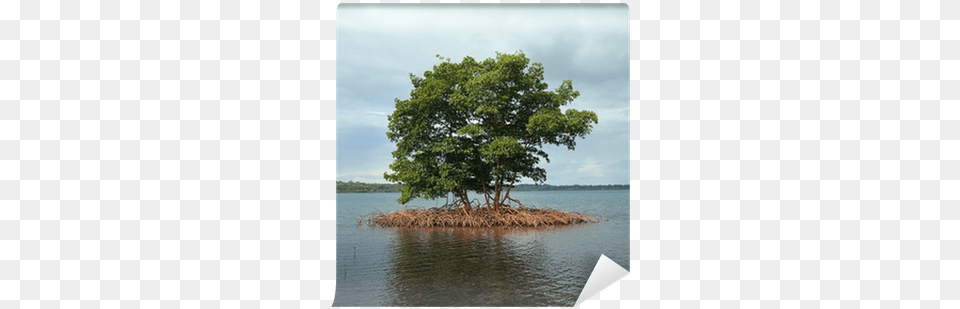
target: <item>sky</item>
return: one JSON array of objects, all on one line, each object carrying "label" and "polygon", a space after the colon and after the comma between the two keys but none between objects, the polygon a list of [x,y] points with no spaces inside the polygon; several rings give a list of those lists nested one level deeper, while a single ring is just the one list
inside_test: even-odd
[{"label": "sky", "polygon": [[400,5],[342,4],[337,9],[337,180],[384,183],[383,174],[388,171],[395,145],[386,138],[387,116],[393,112],[396,99],[407,99],[412,88],[409,77],[410,72],[419,76],[440,62],[436,54],[458,63],[467,55],[479,61],[496,56],[496,52],[513,53],[522,50],[531,61],[543,63],[545,80],[552,91],[567,79],[572,80],[574,89],[580,91],[580,97],[565,107],[597,112],[599,122],[585,139],[578,139],[576,150],[570,151],[566,147],[546,146],[551,163],[539,163],[547,172],[547,184],[559,185],[580,184],[629,184],[629,17],[626,5]]}]

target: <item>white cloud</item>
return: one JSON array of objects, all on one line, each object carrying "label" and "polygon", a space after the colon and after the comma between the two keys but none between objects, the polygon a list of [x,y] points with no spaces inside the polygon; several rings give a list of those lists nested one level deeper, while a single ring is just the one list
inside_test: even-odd
[{"label": "white cloud", "polygon": [[422,36],[433,37],[452,35],[474,39],[478,37],[505,38],[529,35],[540,35],[562,29],[568,29],[589,32],[602,32],[620,28],[629,28],[628,12],[625,5],[610,6],[590,5],[579,5],[575,6],[555,5],[533,6],[523,5],[346,5],[338,9],[338,31],[355,32],[395,33],[406,36]]}]

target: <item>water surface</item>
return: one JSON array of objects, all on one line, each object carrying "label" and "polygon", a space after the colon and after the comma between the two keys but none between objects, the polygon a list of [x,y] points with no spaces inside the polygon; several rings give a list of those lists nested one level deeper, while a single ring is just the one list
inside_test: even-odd
[{"label": "water surface", "polygon": [[[510,195],[529,206],[596,214],[609,218],[601,223],[545,228],[463,228],[409,229],[356,226],[357,219],[364,214],[375,211],[389,212],[405,207],[396,202],[399,193],[337,193],[337,285],[334,306],[573,306],[601,253],[629,270],[629,190],[617,191],[582,191],[514,192]],[[407,207],[433,207],[443,205],[445,200],[436,201],[416,200],[410,202]]]}]

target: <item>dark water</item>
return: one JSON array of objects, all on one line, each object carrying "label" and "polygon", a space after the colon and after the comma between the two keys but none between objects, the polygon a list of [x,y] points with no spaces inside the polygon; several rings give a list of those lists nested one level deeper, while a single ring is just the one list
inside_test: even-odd
[{"label": "dark water", "polygon": [[[548,228],[426,229],[406,229],[356,226],[357,219],[364,214],[375,211],[389,212],[405,207],[396,203],[399,193],[353,193],[337,194],[337,285],[334,306],[360,306],[365,307],[400,306],[573,306],[601,253],[629,270],[629,191],[612,191],[512,192],[511,196],[530,206],[602,215],[610,220],[601,223]],[[435,201],[415,200],[407,206],[433,207],[444,204],[444,200]]]}]

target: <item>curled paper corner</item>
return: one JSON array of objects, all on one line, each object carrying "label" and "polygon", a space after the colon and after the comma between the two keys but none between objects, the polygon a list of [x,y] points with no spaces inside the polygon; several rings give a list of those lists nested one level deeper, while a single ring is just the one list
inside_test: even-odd
[{"label": "curled paper corner", "polygon": [[630,273],[625,269],[604,255],[602,253],[596,265],[579,296],[575,306],[577,306],[624,277]]}]

